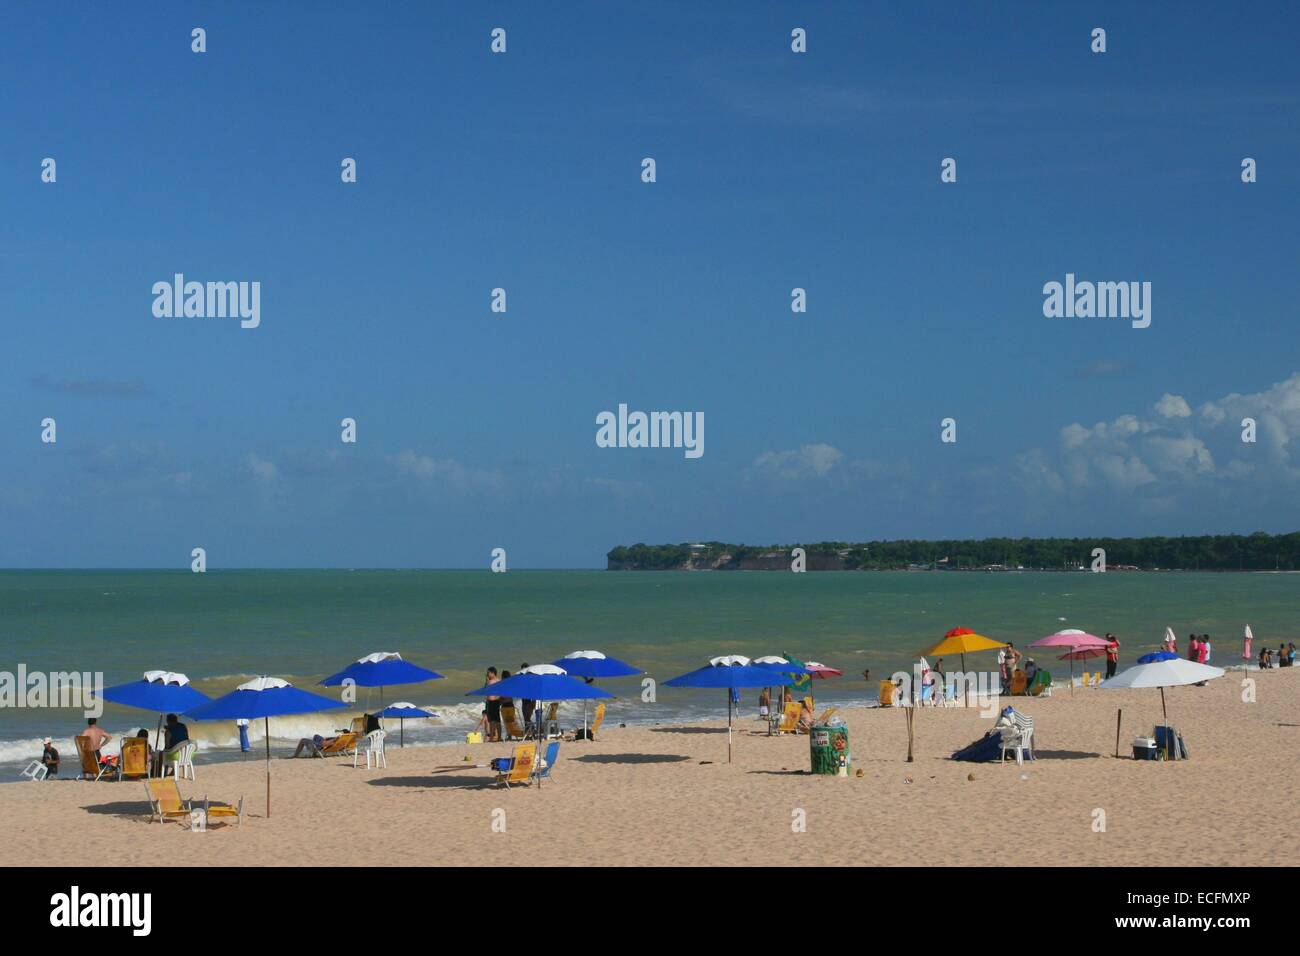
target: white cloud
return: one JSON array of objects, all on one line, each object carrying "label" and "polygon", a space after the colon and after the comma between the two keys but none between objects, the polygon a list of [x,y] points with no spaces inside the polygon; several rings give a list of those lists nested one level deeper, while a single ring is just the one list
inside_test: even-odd
[{"label": "white cloud", "polygon": [[753,472],[771,477],[790,479],[809,477],[826,477],[844,457],[843,453],[831,445],[823,443],[804,444],[798,449],[764,452],[756,458],[751,467]]},{"label": "white cloud", "polygon": [[459,491],[470,491],[483,490],[496,492],[504,489],[505,481],[498,471],[473,470],[454,459],[438,459],[407,449],[390,458],[399,474],[426,483],[440,483]]},{"label": "white cloud", "polygon": [[1191,416],[1191,408],[1183,397],[1171,394],[1166,392],[1155,405],[1156,413],[1165,418],[1187,418]]}]

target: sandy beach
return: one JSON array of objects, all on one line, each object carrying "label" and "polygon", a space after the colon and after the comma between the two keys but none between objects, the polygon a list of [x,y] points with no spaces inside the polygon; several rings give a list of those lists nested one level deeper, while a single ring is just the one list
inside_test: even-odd
[{"label": "sandy beach", "polygon": [[[1206,685],[1167,690],[1171,722],[1182,732],[1193,759],[1175,763],[1132,761],[1128,744],[1160,720],[1160,694],[1153,690],[1058,689],[1050,699],[1005,699],[1035,718],[1039,760],[1022,766],[954,762],[948,755],[992,726],[973,709],[923,707],[916,714],[915,762],[908,764],[905,714],[899,709],[851,708],[841,712],[849,729],[857,778],[810,776],[807,737],[767,737],[749,716],[738,721],[733,764],[727,765],[726,722],[629,728],[606,725],[596,742],[563,743],[553,781],[511,790],[489,785],[491,771],[471,768],[510,751],[508,744],[389,748],[387,770],[353,769],[351,759],[273,759],[273,817],[265,818],[265,763],[256,753],[243,762],[197,765],[197,781],[180,782],[185,797],[246,800],[244,825],[193,833],[175,823],[148,823],[142,783],[61,781],[0,786],[0,865],[292,865],[461,865],[535,859],[561,865],[931,865],[1280,866],[1300,862],[1300,670],[1254,671],[1256,702],[1244,703],[1240,671]],[[1120,760],[1114,757],[1117,708],[1123,708]],[[1105,832],[1093,832],[1097,809],[1105,812]],[[499,810],[504,810],[505,833],[492,829]],[[806,831],[791,826],[802,810]]]}]

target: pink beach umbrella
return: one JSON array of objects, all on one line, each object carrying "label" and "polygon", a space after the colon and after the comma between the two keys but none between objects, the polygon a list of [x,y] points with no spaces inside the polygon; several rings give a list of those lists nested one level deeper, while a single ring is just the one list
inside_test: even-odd
[{"label": "pink beach umbrella", "polygon": [[1252,658],[1252,652],[1253,634],[1249,625],[1246,625],[1244,630],[1243,643],[1242,658],[1244,662],[1244,667],[1248,666],[1249,662]]},{"label": "pink beach umbrella", "polygon": [[1109,642],[1105,639],[1087,633],[1079,629],[1066,629],[1032,642],[1030,646],[1045,647],[1068,648],[1070,652],[1061,659],[1070,659],[1070,689],[1073,696],[1073,669],[1074,653],[1086,649],[1099,649],[1103,654]]},{"label": "pink beach umbrella", "polygon": [[810,675],[813,679],[825,679],[831,677],[843,676],[843,671],[817,662],[809,661],[804,662],[804,669],[808,671]]}]

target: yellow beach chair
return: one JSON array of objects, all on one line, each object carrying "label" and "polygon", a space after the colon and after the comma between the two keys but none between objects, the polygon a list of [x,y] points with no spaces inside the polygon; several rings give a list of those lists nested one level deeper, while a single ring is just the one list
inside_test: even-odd
[{"label": "yellow beach chair", "polygon": [[830,707],[821,714],[816,717],[814,721],[814,726],[825,726],[828,720],[837,712],[838,708]]},{"label": "yellow beach chair", "polygon": [[131,737],[123,739],[120,747],[119,768],[120,779],[143,779],[149,776],[148,755],[148,742],[145,738]]},{"label": "yellow beach chair", "polygon": [[892,707],[896,689],[896,685],[890,680],[883,679],[879,681],[879,703],[881,707]]},{"label": "yellow beach chair", "polygon": [[790,734],[797,733],[799,717],[802,708],[800,704],[795,702],[789,702],[784,705],[781,717],[776,730],[777,734]]},{"label": "yellow beach chair", "polygon": [[604,702],[596,704],[591,723],[589,727],[589,735],[592,740],[603,722],[606,710],[606,706]]},{"label": "yellow beach chair", "polygon": [[[163,822],[169,819],[175,819],[183,823],[187,823],[195,809],[193,802],[182,798],[176,780],[172,778],[155,778],[145,781],[151,812],[151,818]],[[242,824],[243,797],[236,805],[212,803],[205,796],[202,807],[208,823],[223,822],[233,819],[237,826]]]},{"label": "yellow beach chair", "polygon": [[81,779],[98,780],[102,778],[112,779],[116,777],[118,770],[117,766],[100,764],[98,752],[93,749],[89,737],[83,735],[73,738],[78,752],[81,769]]},{"label": "yellow beach chair", "polygon": [[536,756],[536,743],[520,743],[514,748],[514,752],[507,765],[503,766],[498,765],[495,782],[502,783],[508,788],[513,784],[525,784],[529,783],[534,767]]},{"label": "yellow beach chair", "polygon": [[501,708],[502,719],[505,727],[507,739],[514,740],[522,740],[527,736],[526,729],[520,722],[515,707],[511,705],[506,705]]},{"label": "yellow beach chair", "polygon": [[348,732],[328,742],[320,748],[319,753],[321,757],[338,756],[349,756],[354,755],[362,735],[354,732]]},{"label": "yellow beach chair", "polygon": [[1023,669],[1017,668],[1014,672],[1010,691],[1012,696],[1024,694],[1027,683],[1027,677]]}]

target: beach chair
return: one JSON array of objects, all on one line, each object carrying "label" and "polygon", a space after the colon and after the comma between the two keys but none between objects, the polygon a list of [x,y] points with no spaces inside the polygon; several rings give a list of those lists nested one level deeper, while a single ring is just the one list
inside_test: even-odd
[{"label": "beach chair", "polygon": [[799,716],[801,711],[801,705],[795,702],[790,702],[785,704],[776,729],[777,734],[790,734],[797,733]]},{"label": "beach chair", "polygon": [[527,784],[534,770],[537,745],[531,742],[518,744],[510,758],[497,758],[490,764],[497,774],[494,782],[503,784],[508,788],[513,784]]},{"label": "beach chair", "polygon": [[1014,672],[1010,692],[1012,696],[1022,695],[1025,691],[1027,683],[1027,678],[1025,672],[1021,669],[1017,668]]},{"label": "beach chair", "polygon": [[149,776],[148,742],[145,738],[131,737],[122,739],[119,754],[119,779],[142,779]]},{"label": "beach chair", "polygon": [[884,707],[889,707],[893,705],[896,688],[895,684],[890,680],[881,679],[879,683],[878,698],[879,696],[879,706]]},{"label": "beach chair", "polygon": [[[189,822],[194,811],[193,802],[182,797],[175,777],[167,778],[158,777],[145,781],[147,796],[150,804],[151,818],[163,822],[172,818],[184,823]],[[243,797],[236,805],[213,803],[205,796],[202,807],[207,821],[235,819],[236,825],[242,824]]]},{"label": "beach chair", "polygon": [[323,757],[355,755],[355,751],[364,735],[352,732],[348,732],[339,736],[332,741],[328,741],[316,751],[317,755]]},{"label": "beach chair", "polygon": [[364,750],[367,769],[371,769],[372,763],[377,770],[381,765],[386,769],[387,765],[384,749],[384,740],[387,732],[381,730],[376,730],[364,736],[353,751],[355,769],[361,754]]},{"label": "beach chair", "polygon": [[1100,685],[1102,678],[1102,672],[1099,671],[1092,674],[1092,680],[1089,686],[1093,687],[1097,687]]},{"label": "beach chair", "polygon": [[560,741],[552,741],[548,746],[546,751],[538,767],[536,775],[537,779],[552,779],[552,771],[557,759],[560,746]]},{"label": "beach chair", "polygon": [[339,733],[346,733],[355,734],[359,737],[365,735],[365,720],[364,716],[359,716],[351,719],[349,727],[346,731],[342,731]]},{"label": "beach chair", "polygon": [[1001,761],[1005,761],[1007,750],[1014,750],[1018,766],[1023,764],[1024,753],[1028,752],[1031,760],[1036,759],[1033,752],[1033,734],[1034,726],[1032,717],[1020,714],[1009,707],[1008,712],[1004,711],[1001,721]]},{"label": "beach chair", "polygon": [[48,768],[42,761],[36,760],[32,760],[28,765],[20,774],[20,776],[29,777],[34,781],[44,780],[48,774]]},{"label": "beach chair", "polygon": [[508,740],[524,740],[528,735],[525,727],[521,724],[515,707],[511,705],[506,705],[501,708],[502,718]]},{"label": "beach chair", "polygon": [[197,743],[191,740],[184,740],[165,751],[162,757],[162,776],[166,776],[169,770],[173,777],[194,780],[195,776],[193,761],[193,756],[197,749]]},{"label": "beach chair", "polygon": [[1045,671],[1038,671],[1026,692],[1031,696],[1051,696],[1052,680],[1050,673]]},{"label": "beach chair", "polygon": [[593,717],[588,729],[588,739],[593,739],[598,730],[603,722],[606,711],[606,704],[603,702],[597,704],[593,713]]},{"label": "beach chair", "polygon": [[834,707],[831,707],[826,709],[823,713],[817,716],[814,720],[814,726],[825,726],[828,720],[837,712],[838,708]]},{"label": "beach chair", "polygon": [[558,716],[559,702],[552,702],[549,707],[545,717],[544,728],[544,732],[547,738],[557,738],[562,736],[558,721]]},{"label": "beach chair", "polygon": [[77,749],[81,768],[80,779],[87,779],[96,781],[102,778],[111,779],[116,777],[118,768],[114,765],[100,762],[98,752],[92,749],[89,737],[83,735],[75,737],[74,741]]}]

